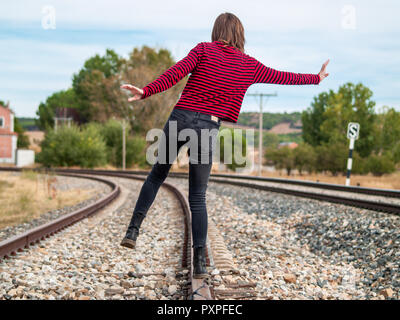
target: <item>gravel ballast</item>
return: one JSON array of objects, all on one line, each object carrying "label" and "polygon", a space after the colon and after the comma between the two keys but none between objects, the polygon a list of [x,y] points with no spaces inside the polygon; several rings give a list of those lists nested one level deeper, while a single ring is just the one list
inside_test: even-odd
[{"label": "gravel ballast", "polygon": [[184,233],[184,217],[176,197],[168,189],[160,188],[157,198],[143,223],[135,251],[120,246],[132,213],[142,181],[107,177],[121,186],[121,197],[98,214],[83,220],[42,242],[30,249],[0,263],[0,299],[79,299],[83,300],[96,299],[183,299],[187,288],[187,270],[181,269],[181,263]]},{"label": "gravel ballast", "polygon": [[[399,269],[400,257],[400,217],[392,215],[335,204],[247,188],[209,182],[207,193],[207,207],[209,218],[213,220],[223,237],[236,265],[240,266],[241,277],[232,275],[214,277],[216,289],[220,283],[223,290],[229,282],[245,281],[256,284],[257,298],[268,299],[399,299],[400,283]],[[187,179],[167,178],[172,183],[177,184],[187,192]]]}]

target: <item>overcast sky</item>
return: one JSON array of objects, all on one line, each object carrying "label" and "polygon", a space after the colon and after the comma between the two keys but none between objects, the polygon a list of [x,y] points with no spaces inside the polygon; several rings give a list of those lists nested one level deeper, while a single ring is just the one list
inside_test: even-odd
[{"label": "overcast sky", "polygon": [[[53,93],[70,87],[72,75],[80,69],[86,59],[96,54],[104,54],[106,48],[111,48],[126,57],[133,48],[145,45],[168,48],[177,61],[181,59],[200,41],[209,41],[214,20],[222,12],[232,12],[240,18],[245,28],[246,42],[245,52],[269,66],[281,70],[306,73],[318,73],[321,65],[328,58],[332,59],[328,69],[331,75],[318,86],[281,86],[265,84],[251,86],[247,92],[278,92],[278,98],[270,98],[263,110],[272,112],[301,111],[308,107],[314,96],[323,91],[336,88],[347,82],[362,83],[372,89],[378,107],[388,105],[400,110],[400,0],[369,1],[365,0],[355,1],[290,1],[286,0],[274,1],[214,1],[206,0],[200,1],[142,1],[100,0],[96,1],[70,0],[58,1],[14,0],[0,3],[0,100],[9,101],[18,116],[35,116],[38,105]],[[246,97],[241,111],[258,110],[254,97]],[[55,20],[49,19],[53,8]],[[141,87],[147,83],[137,83]]]}]

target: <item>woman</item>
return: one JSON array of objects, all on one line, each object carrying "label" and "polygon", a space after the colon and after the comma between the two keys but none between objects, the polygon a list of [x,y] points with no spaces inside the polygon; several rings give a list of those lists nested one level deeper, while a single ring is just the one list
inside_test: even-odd
[{"label": "woman", "polygon": [[[318,74],[304,74],[278,71],[264,65],[254,58],[244,53],[245,40],[243,27],[239,19],[231,13],[223,13],[217,17],[212,32],[212,42],[200,42],[189,52],[187,56],[166,71],[155,80],[142,89],[127,84],[120,87],[130,90],[133,95],[128,101],[144,99],[154,94],[167,90],[187,75],[191,74],[179,100],[175,106],[164,128],[163,146],[162,155],[167,157],[166,163],[161,163],[158,158],[142,187],[127,232],[120,245],[130,248],[134,248],[141,224],[158,191],[160,186],[167,176],[172,163],[176,157],[176,153],[169,157],[169,141],[177,144],[177,151],[187,141],[178,141],[177,136],[183,129],[191,129],[198,134],[200,142],[197,149],[189,150],[189,200],[192,217],[192,229],[194,253],[194,277],[198,278],[207,277],[205,253],[207,229],[206,191],[212,163],[212,156],[215,145],[215,139],[222,120],[236,123],[243,99],[248,87],[255,83],[269,83],[285,85],[293,85],[318,84],[329,74],[324,71],[329,61],[325,62]],[[206,138],[200,138],[200,129],[209,129],[213,132]],[[171,134],[169,127],[176,120],[177,133]],[[205,163],[196,161],[199,154],[209,159]],[[198,156],[191,156],[190,151]],[[160,147],[157,155],[160,157]],[[211,144],[211,148],[207,148]]]}]

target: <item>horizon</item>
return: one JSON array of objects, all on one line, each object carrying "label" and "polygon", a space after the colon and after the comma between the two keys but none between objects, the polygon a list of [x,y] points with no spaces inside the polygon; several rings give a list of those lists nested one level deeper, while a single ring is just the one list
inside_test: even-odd
[{"label": "horizon", "polygon": [[[264,101],[265,113],[302,112],[310,106],[313,98],[323,91],[336,90],[347,82],[362,83],[373,91],[372,100],[376,102],[376,112],[383,106],[393,107],[400,112],[400,83],[398,76],[400,69],[400,44],[394,40],[399,38],[400,24],[397,18],[400,7],[399,3],[389,0],[379,2],[355,0],[350,7],[346,1],[331,2],[310,0],[300,3],[282,1],[278,4],[252,0],[251,5],[222,1],[217,4],[210,1],[209,12],[203,8],[196,8],[197,12],[181,1],[133,4],[116,1],[111,4],[106,1],[97,1],[94,16],[92,7],[83,5],[76,1],[53,1],[52,5],[55,11],[55,29],[45,29],[42,24],[48,11],[44,10],[47,3],[38,0],[0,4],[0,41],[2,49],[0,53],[0,100],[9,101],[17,117],[34,118],[40,102],[45,102],[46,98],[57,91],[69,89],[73,74],[78,72],[86,60],[95,54],[104,55],[106,48],[114,49],[120,56],[126,57],[133,48],[139,48],[145,45],[156,48],[167,48],[177,62],[181,59],[200,41],[209,41],[213,22],[219,13],[228,11],[237,15],[244,25],[246,38],[245,52],[268,66],[280,70],[303,73],[318,73],[323,62],[330,59],[328,67],[329,77],[318,86],[284,86],[264,84],[252,85],[246,93],[265,92],[277,92],[279,96]],[[257,112],[259,108],[257,100],[246,95],[240,112]],[[148,83],[136,84],[142,87]]]}]

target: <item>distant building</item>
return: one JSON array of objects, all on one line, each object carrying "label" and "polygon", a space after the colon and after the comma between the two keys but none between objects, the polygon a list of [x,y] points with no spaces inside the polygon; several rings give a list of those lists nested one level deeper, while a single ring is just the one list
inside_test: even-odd
[{"label": "distant building", "polygon": [[16,154],[18,134],[14,130],[14,115],[12,111],[8,107],[0,106],[0,163],[14,163]]},{"label": "distant building", "polygon": [[298,144],[294,142],[283,142],[279,144],[278,147],[279,148],[285,147],[289,147],[290,149],[294,149],[298,147]]}]

